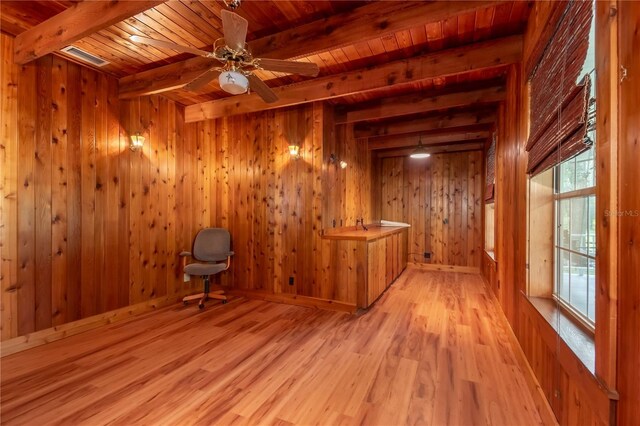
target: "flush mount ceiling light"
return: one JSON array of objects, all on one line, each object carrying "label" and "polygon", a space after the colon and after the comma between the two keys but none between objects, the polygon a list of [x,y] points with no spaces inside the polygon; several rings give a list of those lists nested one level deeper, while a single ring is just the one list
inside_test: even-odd
[{"label": "flush mount ceiling light", "polygon": [[417,159],[424,159],[430,157],[430,153],[427,152],[420,138],[419,141],[418,145],[414,151],[410,154],[410,158]]},{"label": "flush mount ceiling light", "polygon": [[228,93],[235,95],[245,93],[249,86],[249,82],[247,78],[241,73],[234,70],[222,72],[219,76],[219,82],[221,89]]}]

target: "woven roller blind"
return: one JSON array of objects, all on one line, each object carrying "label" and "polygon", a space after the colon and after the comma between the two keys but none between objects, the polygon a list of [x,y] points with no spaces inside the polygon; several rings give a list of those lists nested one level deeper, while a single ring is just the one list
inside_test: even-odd
[{"label": "woven roller blind", "polygon": [[593,12],[591,1],[572,1],[567,4],[557,30],[547,45],[540,61],[533,73],[530,83],[531,103],[530,114],[530,135],[525,148],[529,153],[527,172],[534,175],[542,172],[564,160],[580,153],[590,147],[586,143],[588,105],[591,83],[588,76],[576,83],[585,60],[589,44],[589,34]]},{"label": "woven roller blind", "polygon": [[486,202],[492,202],[494,199],[495,171],[496,142],[494,137],[487,151],[486,158],[486,166],[485,199]]}]

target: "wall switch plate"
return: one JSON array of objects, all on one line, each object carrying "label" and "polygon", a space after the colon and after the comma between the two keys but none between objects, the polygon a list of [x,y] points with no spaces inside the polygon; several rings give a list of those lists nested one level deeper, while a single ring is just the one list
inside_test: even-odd
[{"label": "wall switch plate", "polygon": [[183,275],[183,282],[189,282],[190,280],[190,275],[185,273]]}]

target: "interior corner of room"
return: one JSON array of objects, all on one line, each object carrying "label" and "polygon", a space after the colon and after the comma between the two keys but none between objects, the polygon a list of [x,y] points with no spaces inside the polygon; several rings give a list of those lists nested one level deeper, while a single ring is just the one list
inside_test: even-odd
[{"label": "interior corner of room", "polygon": [[505,1],[443,2],[228,0],[106,2],[0,1],[0,416],[3,424],[188,424],[482,424],[630,425],[640,417],[640,195],[640,120],[639,1]]}]

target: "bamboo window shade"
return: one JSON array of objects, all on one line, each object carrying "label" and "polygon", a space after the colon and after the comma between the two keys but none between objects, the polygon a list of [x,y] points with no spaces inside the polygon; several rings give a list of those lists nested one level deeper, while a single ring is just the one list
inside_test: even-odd
[{"label": "bamboo window shade", "polygon": [[496,144],[495,135],[487,151],[486,158],[486,163],[485,202],[490,203],[494,201],[495,185],[495,166]]},{"label": "bamboo window shade", "polygon": [[576,83],[582,69],[589,46],[589,35],[593,13],[592,1],[570,1],[566,5],[555,32],[549,41],[539,62],[533,71],[530,80],[530,132],[526,147],[529,154],[528,159],[527,172],[532,175],[538,174],[590,148],[590,141],[587,137],[587,122],[591,83],[589,73]]}]

